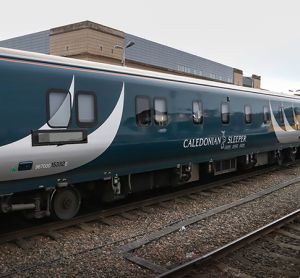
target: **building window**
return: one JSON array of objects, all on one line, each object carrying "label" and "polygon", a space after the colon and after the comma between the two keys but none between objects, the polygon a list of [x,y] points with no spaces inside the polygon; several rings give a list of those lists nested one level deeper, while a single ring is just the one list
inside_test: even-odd
[{"label": "building window", "polygon": [[154,120],[156,125],[161,126],[166,126],[168,122],[167,105],[166,100],[162,98],[155,98],[154,101]]},{"label": "building window", "polygon": [[71,116],[71,99],[70,95],[67,91],[59,90],[51,90],[48,94],[48,122],[49,126],[54,127],[67,127],[69,124]]},{"label": "building window", "polygon": [[77,95],[77,118],[78,126],[83,127],[90,127],[95,125],[97,121],[96,104],[96,96],[94,93],[88,92],[79,92]]},{"label": "building window", "polygon": [[193,101],[192,105],[193,107],[192,106],[193,112],[193,122],[196,124],[202,124],[203,122],[203,109],[202,102],[200,101]]},{"label": "building window", "polygon": [[222,103],[221,106],[221,119],[223,124],[228,124],[230,120],[230,112],[229,103]]},{"label": "building window", "polygon": [[252,122],[252,113],[251,109],[252,110],[250,105],[245,105],[244,109],[245,117],[245,123],[246,123],[248,124]]},{"label": "building window", "polygon": [[193,73],[194,71],[194,73],[196,72],[192,69],[188,67],[180,65],[177,65],[177,70],[182,72],[189,73]]},{"label": "building window", "polygon": [[265,124],[269,122],[271,118],[270,115],[269,107],[268,106],[264,106],[263,109],[263,121]]},{"label": "building window", "polygon": [[150,100],[148,97],[142,96],[138,96],[140,97],[136,97],[136,122],[138,126],[148,127],[151,123],[151,115]]}]

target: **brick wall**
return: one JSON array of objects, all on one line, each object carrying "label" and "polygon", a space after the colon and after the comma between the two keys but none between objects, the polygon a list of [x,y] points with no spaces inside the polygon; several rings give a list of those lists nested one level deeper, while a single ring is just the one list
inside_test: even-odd
[{"label": "brick wall", "polygon": [[120,63],[122,58],[122,49],[114,48],[115,45],[124,45],[124,34],[108,27],[101,28],[89,22],[85,22],[85,24],[76,24],[69,26],[55,28],[50,31],[50,54],[55,55],[77,58],[81,58],[85,57],[89,60],[103,62],[117,60],[111,63]]},{"label": "brick wall", "polygon": [[233,82],[234,84],[239,86],[243,86],[243,71],[238,69],[234,69],[233,74]]}]

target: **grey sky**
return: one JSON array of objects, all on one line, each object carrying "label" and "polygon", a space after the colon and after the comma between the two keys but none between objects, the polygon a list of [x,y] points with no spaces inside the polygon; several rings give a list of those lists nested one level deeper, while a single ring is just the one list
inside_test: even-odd
[{"label": "grey sky", "polygon": [[22,1],[11,0],[2,2],[0,21],[0,40],[57,27],[63,25],[85,20],[90,20],[114,28],[185,51],[243,70],[245,75],[257,74],[262,76],[262,87],[278,91],[286,91],[290,89],[300,89],[300,15],[300,1],[294,0],[259,0],[244,1],[240,0],[212,0],[208,1],[200,0],[153,0],[149,1],[137,0],[113,0],[109,1],[95,0],[78,1],[70,0],[54,0],[50,1],[30,0]]}]

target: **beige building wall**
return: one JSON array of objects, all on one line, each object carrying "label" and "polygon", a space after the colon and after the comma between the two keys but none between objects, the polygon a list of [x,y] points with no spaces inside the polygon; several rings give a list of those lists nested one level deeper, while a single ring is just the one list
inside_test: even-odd
[{"label": "beige building wall", "polygon": [[253,88],[261,88],[261,77],[253,74],[252,77]]},{"label": "beige building wall", "polygon": [[234,69],[233,78],[233,82],[234,84],[239,86],[243,86],[243,71],[238,69]]},{"label": "beige building wall", "polygon": [[122,54],[122,49],[114,48],[115,45],[124,46],[124,33],[120,31],[100,25],[87,21],[86,22],[78,23],[56,28],[50,30],[50,54],[53,55],[69,57],[93,61],[116,64],[121,64]]}]

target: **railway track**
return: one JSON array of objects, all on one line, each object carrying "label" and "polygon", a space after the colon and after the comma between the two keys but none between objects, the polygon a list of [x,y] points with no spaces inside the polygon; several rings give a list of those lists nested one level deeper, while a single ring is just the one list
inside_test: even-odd
[{"label": "railway track", "polygon": [[156,205],[163,206],[164,208],[166,202],[173,200],[180,202],[186,202],[182,198],[191,199],[195,199],[195,195],[200,194],[205,194],[206,191],[212,191],[219,187],[225,186],[231,184],[241,181],[252,179],[257,176],[263,175],[273,171],[277,171],[281,169],[276,166],[268,169],[262,169],[257,171],[236,176],[221,180],[197,187],[194,187],[177,191],[172,193],[154,197],[144,200],[123,205],[109,209],[85,214],[66,221],[55,221],[32,227],[27,227],[23,229],[15,229],[11,231],[3,233],[0,232],[0,245],[9,242],[15,242],[20,248],[26,248],[26,243],[25,245],[26,238],[39,235],[44,235],[53,239],[56,240],[60,237],[56,232],[63,229],[74,226],[84,229],[89,229],[87,224],[95,221],[99,221],[107,225],[113,225],[109,220],[109,218],[116,215],[120,215],[120,216],[130,220],[132,219],[130,212],[137,209],[145,212],[145,207]]},{"label": "railway track", "polygon": [[[280,171],[282,168],[275,166],[274,167],[261,169],[256,171],[232,177],[209,183],[208,184],[181,190],[167,194],[131,203],[126,204],[108,209],[85,214],[66,221],[55,221],[51,222],[19,229],[14,229],[11,231],[3,233],[0,232],[0,245],[9,242],[13,242],[23,249],[27,249],[26,239],[34,236],[41,235],[48,237],[54,240],[58,240],[60,237],[58,231],[71,227],[76,226],[84,230],[89,230],[89,223],[96,222],[100,222],[106,225],[113,225],[109,218],[117,215],[132,221],[131,211],[138,210],[145,213],[147,213],[145,208],[156,205],[166,208],[169,201],[182,202],[186,202],[190,200],[195,200],[197,195],[210,194],[206,192],[216,192],[221,188],[239,182],[251,182],[256,177],[262,176],[271,172]],[[294,165],[285,166],[288,167],[295,167],[295,163]],[[299,180],[295,180],[296,183]]]},{"label": "railway track", "polygon": [[[155,247],[160,245],[159,241],[162,241],[167,237],[173,233],[178,233],[178,231],[185,231],[188,227],[196,224],[204,220],[208,219],[212,217],[230,210],[237,210],[241,206],[253,202],[258,199],[264,197],[288,186],[299,182],[299,178],[295,178],[278,184],[270,188],[251,194],[244,198],[235,201],[209,210],[205,212],[183,220],[179,221],[160,230],[146,235],[142,238],[135,241],[129,243],[121,248],[123,255],[126,259],[143,267],[147,268],[156,273],[163,273],[168,272],[168,267],[156,263],[151,260],[144,258],[134,253],[145,246],[153,244],[152,249],[155,249]],[[148,252],[145,250],[144,254]]]},{"label": "railway track", "polygon": [[[300,209],[295,211],[273,222],[227,244],[215,250],[165,272],[157,276],[157,278],[195,277],[201,277],[209,275],[205,272],[205,267],[208,267],[207,271],[209,272],[212,266],[219,268],[221,272],[219,275],[231,275],[237,277],[252,277],[253,271],[256,271],[255,268],[259,269],[259,268],[263,269],[265,277],[276,277],[276,275],[284,277],[300,277],[300,249],[299,245],[300,239]],[[294,271],[283,270],[282,268],[265,266],[259,267],[252,265],[252,271],[251,275],[244,273],[245,266],[243,269],[238,269],[227,265],[222,262],[223,258],[244,247],[250,245],[259,239],[262,239],[275,246],[289,249],[293,252],[294,250],[294,256],[286,256],[279,253],[272,252],[267,254],[262,250],[256,254],[258,259],[262,260],[263,256],[281,259],[283,262],[292,264],[294,267]],[[275,232],[287,237],[290,241],[294,240],[294,244],[290,243],[286,243],[275,240],[268,236],[271,233],[275,233]],[[298,235],[295,233],[289,231],[289,229],[298,231]],[[238,257],[238,254],[234,254],[234,257]],[[215,276],[208,276],[211,277],[217,277],[217,273]],[[229,260],[227,256],[226,260]],[[248,263],[251,264],[250,260]]]},{"label": "railway track", "polygon": [[[69,221],[48,223],[34,227],[18,230],[0,235],[0,245],[9,242],[14,243],[26,250],[31,248],[26,241],[37,235],[49,237],[54,240],[61,243],[65,229],[75,227],[77,231],[79,227],[84,234],[90,234],[91,224],[94,222],[100,222],[105,229],[111,230],[115,229],[115,225],[113,216],[117,216],[129,222],[135,223],[134,215],[139,214],[146,216],[149,209],[153,208],[157,211],[160,209],[170,208],[170,202],[181,205],[205,199],[213,198],[221,192],[233,191],[238,183],[243,183],[248,188],[259,179],[263,179],[270,174],[270,170],[274,174],[278,171],[282,171],[282,168],[272,167],[272,169],[262,169],[258,171],[249,173],[208,184],[201,187],[195,187],[148,199],[97,212],[92,213],[75,218]],[[0,277],[10,277],[23,273],[34,273],[35,269],[39,273],[41,269],[47,269],[71,260],[82,262],[83,258],[90,257],[98,257],[104,254],[103,250],[113,250],[110,256],[118,256],[118,261],[128,261],[132,263],[131,265],[138,265],[150,271],[147,273],[165,273],[170,267],[161,267],[151,262],[138,257],[134,252],[142,246],[146,245],[160,238],[173,233],[182,227],[187,227],[204,219],[217,215],[225,211],[236,208],[252,201],[269,195],[293,184],[300,183],[300,178],[294,176],[294,166],[287,167],[286,181],[275,184],[260,191],[248,195],[241,199],[212,208],[204,212],[177,220],[168,221],[161,227],[150,229],[150,232],[129,233],[122,237],[112,238],[97,244],[92,247],[88,246],[81,249],[59,255],[50,256],[39,261],[31,261],[27,264],[22,264],[2,273],[0,272]]]}]

